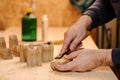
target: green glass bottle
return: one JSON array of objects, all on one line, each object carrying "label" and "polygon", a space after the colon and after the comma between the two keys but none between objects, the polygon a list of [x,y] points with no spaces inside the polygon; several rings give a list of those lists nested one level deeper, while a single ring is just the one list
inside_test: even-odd
[{"label": "green glass bottle", "polygon": [[32,13],[32,9],[30,8],[27,9],[27,14],[26,15],[22,17],[22,41],[35,41],[36,39],[36,35],[37,23],[37,19]]}]

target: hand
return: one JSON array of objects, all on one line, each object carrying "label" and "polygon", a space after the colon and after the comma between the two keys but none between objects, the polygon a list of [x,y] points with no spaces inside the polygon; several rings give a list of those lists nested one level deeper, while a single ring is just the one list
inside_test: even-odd
[{"label": "hand", "polygon": [[108,66],[113,66],[111,56],[111,49],[107,50],[101,49],[97,50],[91,49],[82,49],[75,51],[70,54],[71,55],[66,55],[65,58],[68,59],[72,59],[74,60],[70,62],[63,65],[58,64],[56,65],[55,66],[56,70],[61,71],[81,71],[79,72],[83,71],[81,72],[86,71],[88,71],[93,69],[99,66],[103,66],[101,65]]},{"label": "hand", "polygon": [[76,23],[72,25],[70,29],[66,32],[65,31],[64,37],[64,41],[60,54],[63,54],[68,47],[69,47],[71,51],[72,51],[81,46],[82,46],[81,40],[86,37],[87,27],[90,26],[90,25],[92,21],[90,17],[86,15],[85,15],[81,17]]}]

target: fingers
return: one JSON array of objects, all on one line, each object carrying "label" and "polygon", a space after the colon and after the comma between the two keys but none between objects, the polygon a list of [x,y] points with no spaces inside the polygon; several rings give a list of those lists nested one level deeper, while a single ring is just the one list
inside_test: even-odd
[{"label": "fingers", "polygon": [[79,31],[77,29],[73,29],[73,31],[70,30],[65,33],[64,38],[64,43],[60,52],[60,54],[63,54],[67,48],[70,48],[71,51],[75,50],[81,42],[85,37],[86,33],[86,31],[82,30],[84,31],[80,33],[76,31]]},{"label": "fingers", "polygon": [[85,72],[92,71],[86,68],[82,68],[77,66],[77,67],[74,68],[70,71],[77,72]]},{"label": "fingers", "polygon": [[60,54],[62,54],[67,50],[69,43],[65,43],[65,41],[60,52]]},{"label": "fingers", "polygon": [[77,46],[75,50],[77,50],[81,48],[83,44],[82,43],[81,41]]},{"label": "fingers", "polygon": [[77,49],[79,49],[83,44],[81,41],[76,48]]},{"label": "fingers", "polygon": [[[64,53],[69,46],[70,46],[70,50],[72,51],[82,46],[82,42],[80,42],[80,39],[76,38],[75,39],[71,37],[67,38],[66,38],[63,45],[61,50],[60,53],[60,54]],[[81,39],[82,39],[82,38],[81,37]],[[75,41],[72,41],[73,40]],[[72,43],[71,44],[71,42],[72,42]]]},{"label": "fingers", "polygon": [[64,58],[69,59],[73,59],[77,57],[81,52],[84,48],[77,48],[79,49],[75,49],[77,50],[72,52],[68,55],[65,55]]},{"label": "fingers", "polygon": [[76,51],[73,52],[68,55],[65,55],[64,58],[68,59],[72,59],[77,57],[79,53]]},{"label": "fingers", "polygon": [[62,54],[66,51],[73,39],[74,38],[70,35],[67,35],[65,32],[64,41],[62,48],[60,52],[60,54]]},{"label": "fingers", "polygon": [[57,64],[55,65],[55,69],[59,71],[71,71],[76,65],[74,61],[72,61],[63,65]]},{"label": "fingers", "polygon": [[[88,58],[85,58],[86,56],[83,56],[81,53],[83,52],[84,49],[82,48],[79,50],[78,51],[75,51],[65,57],[67,57],[67,59],[74,59],[71,61],[65,64],[56,64],[56,65],[54,65],[55,66],[55,68],[57,71],[85,71],[88,70],[86,65],[88,62],[87,60]],[[90,66],[88,65],[88,66]],[[81,54],[81,55],[80,55]],[[87,61],[87,62],[86,61]],[[86,63],[85,63],[86,62]]]},{"label": "fingers", "polygon": [[70,47],[71,52],[72,51],[78,47],[78,46],[82,46],[79,44],[83,42],[80,41],[84,38],[82,36],[78,36],[71,42]]},{"label": "fingers", "polygon": [[[82,71],[83,71],[85,70],[80,67],[78,59],[74,59],[76,60],[73,60],[65,64],[58,64],[54,65],[56,70],[59,71],[63,72],[68,71],[79,71],[77,70]],[[79,68],[78,66],[79,64]]]}]

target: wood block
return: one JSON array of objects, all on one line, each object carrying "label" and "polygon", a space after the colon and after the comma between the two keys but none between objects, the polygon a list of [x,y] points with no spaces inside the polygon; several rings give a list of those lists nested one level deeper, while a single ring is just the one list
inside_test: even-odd
[{"label": "wood block", "polygon": [[20,61],[22,62],[26,62],[26,58],[27,46],[24,46],[22,43],[20,46]]},{"label": "wood block", "polygon": [[62,65],[67,63],[71,61],[72,60],[64,59],[66,58],[62,58],[60,59],[56,59],[53,61],[52,61],[50,65],[52,69],[53,70],[60,71],[56,69],[55,66],[55,65],[60,64]]},{"label": "wood block", "polygon": [[33,51],[29,48],[27,48],[27,59],[26,57],[27,61],[27,65],[29,66],[33,66],[32,61],[32,56],[33,58],[32,53],[31,51]]},{"label": "wood block", "polygon": [[9,38],[9,48],[11,49],[16,47],[17,45],[18,47],[18,40],[16,35],[10,35]]},{"label": "wood block", "polygon": [[43,44],[43,46],[42,53],[43,51],[42,56],[42,61],[45,62],[49,62],[53,60],[53,52],[54,48],[52,44]]},{"label": "wood block", "polygon": [[27,65],[32,67],[33,66],[42,66],[42,46],[39,46],[35,48],[37,49],[33,48],[32,48],[29,46],[27,50]]},{"label": "wood block", "polygon": [[37,59],[36,57],[37,60],[37,64],[38,66],[42,66],[42,46],[40,46],[36,48],[36,53]]},{"label": "wood block", "polygon": [[7,48],[0,48],[0,57],[4,59],[12,59],[13,58],[12,55],[11,50]]},{"label": "wood block", "polygon": [[13,52],[11,53],[18,57],[20,56],[20,45],[16,46],[10,50]]},{"label": "wood block", "polygon": [[6,48],[6,45],[4,37],[0,37],[0,48]]},{"label": "wood block", "polygon": [[50,44],[50,61],[53,61],[53,58],[54,54],[53,56],[54,52],[54,45]]},{"label": "wood block", "polygon": [[36,57],[37,57],[35,50],[28,47],[27,50],[27,65],[31,67],[33,66],[37,66],[37,61]]},{"label": "wood block", "polygon": [[9,38],[9,47],[14,55],[18,57],[20,56],[20,50],[19,52],[20,46],[18,46],[18,40],[16,35],[10,35]]}]

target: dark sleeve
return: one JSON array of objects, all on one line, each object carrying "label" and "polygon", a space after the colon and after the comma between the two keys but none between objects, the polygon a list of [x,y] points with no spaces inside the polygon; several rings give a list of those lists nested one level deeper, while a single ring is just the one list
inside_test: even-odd
[{"label": "dark sleeve", "polygon": [[120,48],[115,48],[117,49],[112,49],[112,60],[115,67],[120,68]]},{"label": "dark sleeve", "polygon": [[110,0],[97,0],[82,14],[87,15],[88,15],[92,18],[92,22],[93,20],[91,27],[90,25],[89,30],[91,30],[91,29],[103,24],[106,23],[116,17],[115,13],[112,6],[110,2]]}]

